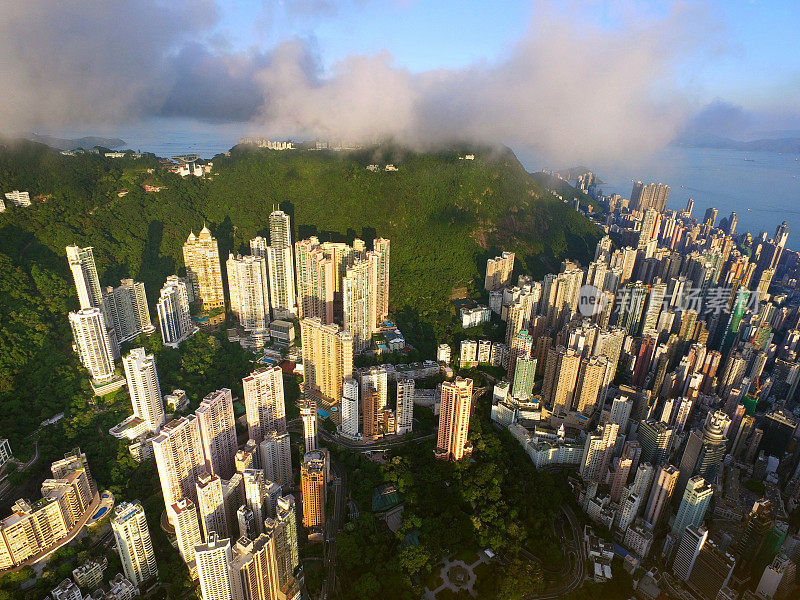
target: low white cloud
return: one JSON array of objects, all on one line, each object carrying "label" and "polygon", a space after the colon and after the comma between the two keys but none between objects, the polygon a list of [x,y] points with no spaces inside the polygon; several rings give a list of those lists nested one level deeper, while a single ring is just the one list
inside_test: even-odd
[{"label": "low white cloud", "polygon": [[[0,25],[0,128],[4,134],[119,124],[153,116],[183,116],[210,121],[249,122],[255,134],[332,138],[360,142],[391,138],[406,144],[428,146],[455,140],[508,143],[545,154],[555,163],[637,155],[654,151],[668,143],[682,127],[690,111],[686,101],[672,84],[678,62],[694,49],[697,13],[680,4],[658,19],[622,14],[613,28],[595,28],[578,9],[563,13],[539,5],[525,34],[502,59],[459,69],[437,69],[416,74],[396,64],[389,52],[351,56],[324,71],[313,43],[295,38],[270,49],[238,51],[218,42],[219,11],[213,0],[107,0],[103,2],[32,0],[0,0],[4,16]],[[332,0],[303,0],[291,3],[295,10],[334,11],[339,3]]]}]

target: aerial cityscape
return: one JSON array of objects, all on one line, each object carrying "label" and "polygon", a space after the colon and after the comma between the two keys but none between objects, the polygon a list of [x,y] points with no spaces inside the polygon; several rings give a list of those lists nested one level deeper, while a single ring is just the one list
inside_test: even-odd
[{"label": "aerial cityscape", "polygon": [[0,99],[0,600],[590,600],[789,600],[800,597],[800,225],[796,207],[800,169],[800,104],[784,83],[800,76],[800,51],[784,43],[800,25],[797,8],[780,1],[762,6],[509,0],[503,11],[483,3],[350,0],[222,3],[149,0],[96,3],[34,1],[8,7],[0,38],[5,87]]}]

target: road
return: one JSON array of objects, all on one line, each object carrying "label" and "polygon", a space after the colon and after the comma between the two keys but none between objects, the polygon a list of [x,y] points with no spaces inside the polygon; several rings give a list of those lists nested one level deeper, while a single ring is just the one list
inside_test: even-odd
[{"label": "road", "polygon": [[332,517],[326,525],[325,537],[324,560],[327,574],[322,587],[321,600],[327,600],[328,596],[337,589],[336,568],[336,542],[335,537],[341,528],[345,501],[346,479],[346,474],[339,464],[334,462],[331,466],[334,476],[333,480],[334,492],[334,507]]},{"label": "road", "polygon": [[[560,508],[572,530],[572,540],[568,539],[563,529],[564,521],[559,521],[556,531],[565,550],[565,565],[560,575],[562,581],[557,586],[551,587],[540,594],[531,594],[526,596],[526,600],[554,600],[573,591],[582,585],[585,578],[585,567],[584,550],[582,538],[577,519],[569,506],[565,504]],[[520,553],[528,559],[536,558],[524,549]]]},{"label": "road", "polygon": [[[10,459],[9,462],[14,461],[18,464],[18,471],[24,471],[30,468],[39,458],[38,441],[36,439],[34,448],[35,450],[33,455],[26,463],[22,464],[15,458]],[[4,475],[0,480],[0,500],[4,500],[9,491],[12,486],[8,480],[8,475]]]}]

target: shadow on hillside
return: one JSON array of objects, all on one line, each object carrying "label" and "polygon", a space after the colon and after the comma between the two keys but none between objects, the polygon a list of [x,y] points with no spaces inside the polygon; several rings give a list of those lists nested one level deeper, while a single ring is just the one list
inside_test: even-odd
[{"label": "shadow on hillside", "polygon": [[164,222],[160,221],[151,221],[148,227],[147,238],[142,253],[142,258],[137,280],[144,282],[149,301],[154,301],[158,296],[159,291],[167,276],[175,273],[176,264],[174,258],[167,256],[162,256],[160,252],[163,239]]},{"label": "shadow on hillside", "polygon": [[343,234],[337,231],[327,230],[320,230],[314,225],[298,225],[296,240],[303,240],[313,236],[317,237],[322,242],[345,243],[351,245],[356,238],[363,240],[366,244],[371,249],[373,240],[378,237],[376,228],[372,227],[363,227],[360,236],[354,229],[350,228]]},{"label": "shadow on hillside", "polygon": [[48,247],[40,242],[37,237],[30,232],[15,225],[8,224],[0,228],[0,250],[8,255],[14,264],[21,265],[27,268],[29,264],[35,262],[40,266],[47,267],[65,276],[69,275],[68,264],[65,255],[59,255]]}]

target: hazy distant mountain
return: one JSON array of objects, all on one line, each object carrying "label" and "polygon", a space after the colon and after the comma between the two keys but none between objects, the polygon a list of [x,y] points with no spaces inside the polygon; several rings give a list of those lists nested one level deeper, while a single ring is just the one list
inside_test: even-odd
[{"label": "hazy distant mountain", "polygon": [[118,138],[106,138],[90,136],[73,139],[67,139],[59,138],[47,135],[32,134],[29,138],[33,141],[45,144],[51,147],[61,150],[73,150],[81,148],[87,150],[93,149],[96,146],[112,149],[122,147],[127,143],[123,140]]},{"label": "hazy distant mountain", "polygon": [[707,134],[706,135],[688,136],[678,140],[675,145],[686,147],[714,148],[719,149],[729,149],[743,151],[762,151],[788,153],[800,153],[800,136],[785,137],[769,139],[767,138],[744,141],[735,140],[730,138]]}]

